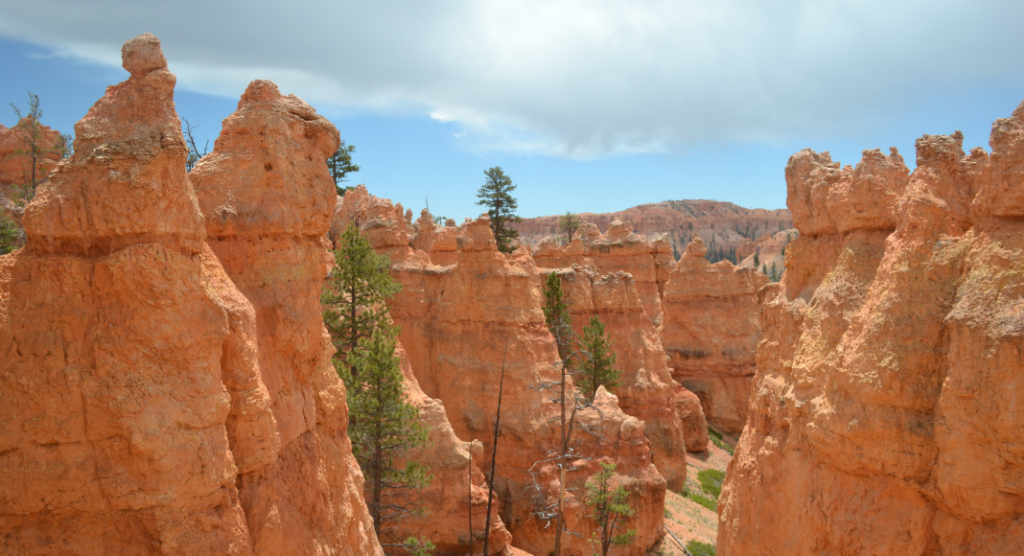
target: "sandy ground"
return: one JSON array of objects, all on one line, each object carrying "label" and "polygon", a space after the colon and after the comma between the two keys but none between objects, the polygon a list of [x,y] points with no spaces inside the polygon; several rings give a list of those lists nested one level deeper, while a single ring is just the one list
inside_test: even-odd
[{"label": "sandy ground", "polygon": [[[691,540],[695,540],[713,545],[716,541],[717,531],[717,514],[680,493],[666,492],[665,526],[678,540],[684,544]],[[709,451],[702,453],[687,453],[687,472],[686,487],[689,492],[703,493],[697,478],[697,472],[708,469],[716,469],[725,471],[731,458],[729,453],[709,442]],[[667,556],[685,555],[683,551],[673,539],[671,535],[666,535],[661,552]],[[724,442],[733,448],[738,438],[728,435],[724,435]]]}]

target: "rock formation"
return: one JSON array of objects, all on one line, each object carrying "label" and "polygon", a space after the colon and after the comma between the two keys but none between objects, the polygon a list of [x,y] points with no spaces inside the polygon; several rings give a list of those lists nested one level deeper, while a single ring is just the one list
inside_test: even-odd
[{"label": "rock formation", "polygon": [[[381,554],[360,494],[361,475],[354,466],[346,435],[344,387],[328,365],[329,352],[319,315],[318,296],[327,254],[319,239],[326,231],[331,200],[277,209],[308,225],[307,236],[281,232],[274,219],[251,212],[233,220],[222,213],[206,219],[222,237],[207,247],[203,213],[185,169],[186,149],[173,100],[174,77],[168,70],[157,39],[148,33],[126,42],[121,54],[130,79],[109,89],[76,126],[75,156],[63,162],[24,213],[27,248],[0,258],[0,422],[0,554]],[[303,135],[301,122],[288,160],[310,160],[309,168],[322,168],[323,177],[296,183],[292,174],[275,183],[282,189],[333,190],[323,162],[339,138],[323,120],[316,145]],[[252,180],[237,195],[265,193],[266,181]],[[309,255],[300,266],[288,257],[296,248]],[[271,136],[263,140],[268,152],[280,153]],[[269,226],[267,235],[255,234],[252,223]],[[246,271],[237,270],[247,248]],[[226,254],[223,267],[215,252]]]},{"label": "rock formation", "polygon": [[[641,205],[622,211],[602,214],[583,213],[576,215],[584,222],[596,225],[599,230],[609,231],[611,223],[617,220],[631,224],[634,231],[652,241],[664,234],[669,244],[669,250],[677,258],[696,234],[723,251],[736,250],[739,260],[750,254],[755,239],[765,234],[773,235],[779,231],[792,228],[792,218],[787,210],[746,209],[732,203],[704,200],[683,200]],[[520,234],[520,242],[535,247],[546,241],[564,240],[565,234],[558,229],[558,215],[526,219],[515,225]]]},{"label": "rock formation", "polygon": [[[558,377],[559,360],[554,343],[544,324],[540,291],[536,285],[537,275],[498,252],[486,218],[460,225],[456,264],[443,267],[433,263],[430,256],[409,246],[408,235],[390,202],[367,195],[362,187],[347,194],[336,219],[358,222],[378,250],[392,256],[392,274],[404,287],[389,305],[392,316],[401,327],[401,339],[425,395],[442,400],[450,423],[459,439],[479,439],[484,445],[481,469],[489,470],[501,369],[505,368],[500,438],[496,464],[496,485],[503,519],[512,535],[512,545],[537,554],[547,554],[553,548],[552,524],[536,515],[556,501],[561,481],[559,472],[550,460],[557,448],[559,435],[558,408],[549,385]],[[598,461],[615,462],[630,494],[630,502],[638,511],[629,523],[639,534],[627,554],[642,554],[662,536],[662,510],[665,482],[650,461],[650,446],[644,434],[644,423],[619,410],[618,399],[602,390],[594,407],[578,412],[574,448],[579,457],[566,477],[568,529],[586,534],[594,526],[581,499],[586,479],[599,470]],[[592,551],[585,538],[563,535],[563,548],[573,555]]]},{"label": "rock formation", "polygon": [[[644,311],[632,275],[621,271],[602,276],[592,269],[575,266],[557,270],[562,281],[564,295],[577,336],[582,338],[582,330],[595,315],[605,324],[616,361],[614,367],[622,373],[616,391],[623,412],[646,422],[645,432],[651,443],[652,460],[672,491],[682,490],[686,475],[684,426],[677,411],[675,397],[684,394],[672,379],[666,364],[666,356],[657,335],[657,331]],[[539,269],[536,280],[537,288],[543,288],[543,282],[552,269]],[[704,419],[695,414],[685,413],[689,419]]]},{"label": "rock formation", "polygon": [[756,291],[768,281],[762,273],[745,268],[738,268],[725,260],[711,265],[704,257],[706,248],[698,236],[687,247],[681,258],[671,271],[664,289],[663,305],[665,317],[658,332],[675,379],[700,398],[707,421],[728,433],[740,433],[746,421],[746,409],[751,379],[755,371],[755,353],[760,330]]},{"label": "rock formation", "polygon": [[[737,266],[761,271],[766,275],[772,274],[772,268],[779,277],[785,268],[784,256],[786,247],[800,234],[797,229],[787,229],[772,235],[766,234],[760,237],[753,243],[749,252],[743,256]],[[757,255],[757,264],[755,264],[755,255]]]},{"label": "rock formation", "polygon": [[1024,158],[1024,103],[1009,117],[993,124],[990,155],[977,148],[964,157],[961,135],[925,136],[917,141],[917,169],[910,176],[897,152],[866,151],[857,168],[842,168],[825,153],[801,150],[787,164],[788,202],[801,235],[787,249],[784,280],[760,290],[763,337],[757,349],[758,366],[747,424],[730,467],[720,502],[719,554],[852,554],[965,555],[1020,553],[1024,548],[1024,471],[1022,414],[1024,354],[1024,217],[1022,165]]},{"label": "rock formation", "polygon": [[[13,217],[16,221],[20,221],[26,199],[20,199],[26,192],[23,188],[32,182],[32,156],[26,152],[30,147],[25,141],[33,132],[30,128],[32,122],[30,118],[24,117],[12,129],[0,124],[0,214],[6,213]],[[61,153],[56,147],[62,138],[60,132],[40,124],[37,131],[38,137],[36,144],[39,157],[36,164],[36,182],[45,182],[61,157]]]}]

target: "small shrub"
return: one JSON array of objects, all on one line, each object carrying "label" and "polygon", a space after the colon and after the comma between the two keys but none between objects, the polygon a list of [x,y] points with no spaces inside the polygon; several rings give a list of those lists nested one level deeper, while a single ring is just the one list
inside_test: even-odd
[{"label": "small shrub", "polygon": [[666,508],[663,512],[664,516],[666,519],[670,519],[671,518],[671,514],[670,513]]},{"label": "small shrub", "polygon": [[698,472],[697,477],[704,492],[712,496],[717,500],[720,495],[722,486],[725,476],[725,472],[715,469],[709,469]]},{"label": "small shrub", "polygon": [[716,556],[716,550],[714,545],[693,540],[691,540],[686,543],[686,548],[692,556]]},{"label": "small shrub", "polygon": [[716,501],[708,498],[696,493],[690,493],[689,498],[712,511],[716,511],[717,507]]}]

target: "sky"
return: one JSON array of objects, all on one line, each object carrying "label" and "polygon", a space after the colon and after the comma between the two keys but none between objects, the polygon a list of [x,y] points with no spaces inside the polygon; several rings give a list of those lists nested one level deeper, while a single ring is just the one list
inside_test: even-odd
[{"label": "sky", "polygon": [[[696,198],[729,201],[748,208],[785,208],[784,167],[789,156],[803,148],[831,151],[834,160],[855,165],[863,149],[897,147],[913,169],[915,139],[925,134],[965,133],[965,149],[986,145],[993,120],[1008,116],[1024,98],[1024,1],[811,0],[535,0],[341,1],[337,0],[247,1],[244,6],[219,0],[160,2],[136,0],[0,0],[0,100],[27,108],[27,91],[39,95],[45,124],[68,133],[108,86],[128,78],[120,63],[120,46],[129,38],[148,31],[160,38],[171,71],[177,75],[176,104],[179,115],[191,123],[201,144],[211,145],[251,79],[270,79],[311,104],[338,127],[361,169],[349,180],[417,212],[428,203],[432,213],[462,220],[483,211],[474,203],[486,169],[500,165],[515,183],[520,215],[527,217],[575,212],[612,212],[645,203]],[[0,124],[13,125],[15,112],[0,108]]]}]

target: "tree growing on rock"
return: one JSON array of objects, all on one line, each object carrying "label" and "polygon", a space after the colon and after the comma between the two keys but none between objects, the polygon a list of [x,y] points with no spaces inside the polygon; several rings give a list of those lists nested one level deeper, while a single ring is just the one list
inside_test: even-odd
[{"label": "tree growing on rock", "polygon": [[559,217],[558,224],[558,228],[560,232],[566,234],[566,245],[570,244],[575,233],[582,228],[582,223],[577,215],[567,211],[565,215]]},{"label": "tree growing on rock", "polygon": [[429,484],[431,478],[426,468],[416,461],[408,461],[401,467],[396,461],[398,455],[427,444],[427,430],[419,423],[419,410],[406,401],[403,379],[395,352],[397,332],[392,328],[381,325],[373,331],[371,337],[360,339],[357,349],[349,353],[347,360],[349,373],[343,373],[342,377],[346,384],[350,421],[348,433],[352,443],[353,453],[366,479],[364,486],[366,502],[378,537],[391,524],[407,515],[413,514],[418,510],[402,502],[403,494],[412,489],[419,489]]},{"label": "tree growing on rock", "polygon": [[522,220],[516,213],[518,202],[511,194],[517,187],[498,165],[485,171],[486,181],[478,190],[478,205],[486,206],[491,228],[499,251],[510,254],[513,250],[512,241],[519,237],[518,231],[512,228],[511,224]]},{"label": "tree growing on rock", "polygon": [[21,205],[25,205],[34,198],[39,184],[44,181],[45,177],[39,166],[54,154],[63,157],[70,152],[71,135],[60,135],[54,144],[48,144],[46,137],[46,131],[40,121],[43,114],[38,96],[28,92],[29,108],[27,113],[23,114],[21,109],[11,102],[11,106],[18,119],[18,123],[12,128],[18,135],[19,140],[24,146],[13,154],[28,156],[30,167],[26,174],[24,183],[14,185],[18,191],[15,201]]},{"label": "tree growing on rock", "polygon": [[338,248],[334,253],[335,265],[331,271],[321,297],[324,319],[337,351],[335,358],[338,363],[343,363],[349,353],[356,349],[361,339],[371,337],[376,328],[392,325],[384,303],[402,288],[389,274],[390,262],[388,256],[376,254],[368,239],[364,237],[354,223],[350,223],[340,236]]},{"label": "tree growing on rock", "polygon": [[602,462],[600,471],[586,483],[586,503],[591,509],[591,516],[598,528],[592,533],[591,542],[599,548],[601,556],[606,556],[613,545],[623,546],[631,543],[637,532],[636,530],[627,530],[623,532],[625,519],[634,515],[635,511],[627,502],[628,493],[623,486],[612,487],[616,465]]},{"label": "tree growing on rock", "polygon": [[345,141],[341,141],[340,145],[336,152],[327,160],[327,164],[330,171],[331,175],[335,182],[338,195],[343,196],[352,187],[346,187],[341,184],[347,180],[347,175],[359,171],[360,167],[352,162],[352,154],[355,150],[355,145],[346,145]]},{"label": "tree growing on rock", "polygon": [[584,356],[579,373],[579,387],[583,391],[588,403],[593,403],[599,386],[604,385],[607,390],[611,391],[618,386],[618,382],[621,372],[611,368],[617,358],[611,351],[610,340],[605,331],[605,326],[597,316],[592,316],[589,325],[584,327],[582,345]]},{"label": "tree growing on rock", "polygon": [[194,129],[199,126],[192,126],[187,119],[182,119],[184,125],[183,132],[188,152],[186,160],[186,171],[189,172],[194,168],[198,161],[208,154],[208,149],[209,141],[207,140],[202,151],[199,150],[194,136]]}]

